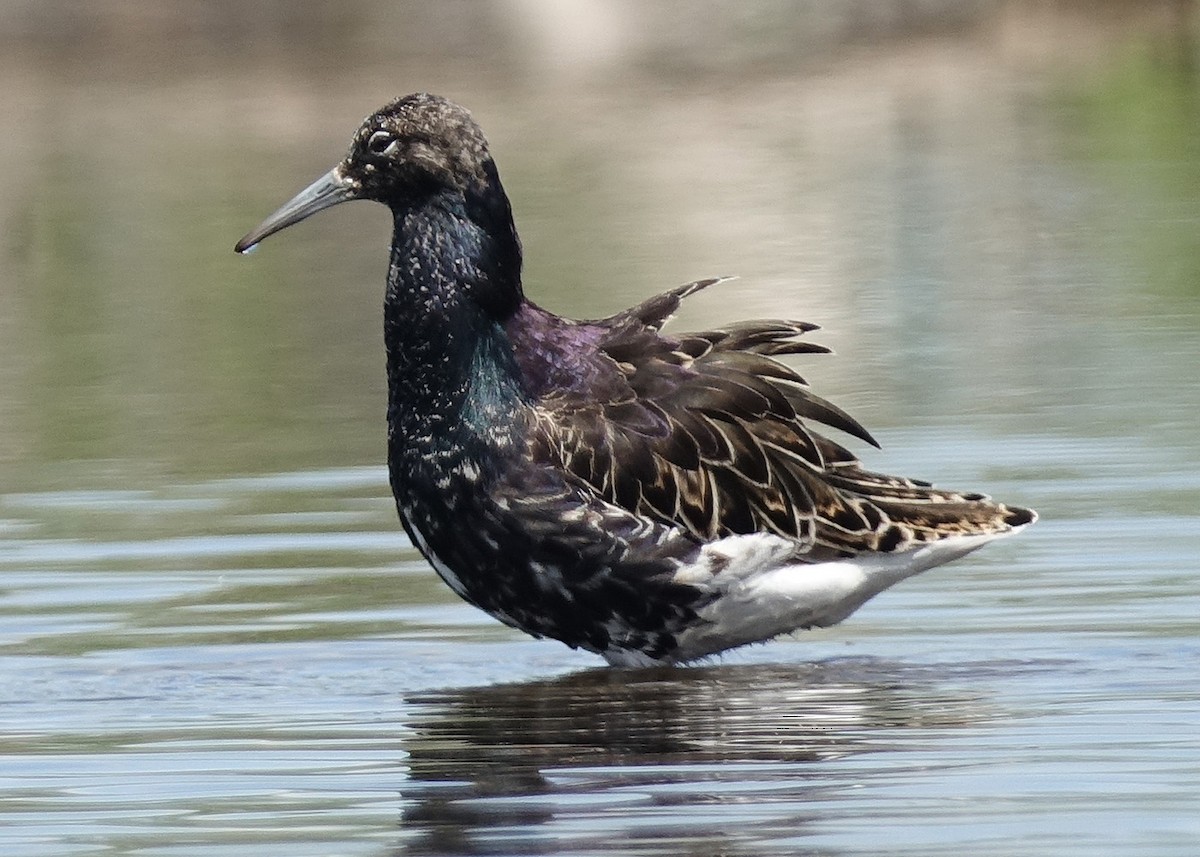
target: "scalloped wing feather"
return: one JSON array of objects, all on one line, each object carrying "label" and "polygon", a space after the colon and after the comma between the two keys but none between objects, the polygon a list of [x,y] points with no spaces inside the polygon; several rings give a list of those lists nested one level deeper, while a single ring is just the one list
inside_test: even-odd
[{"label": "scalloped wing feather", "polygon": [[755,532],[770,532],[797,541],[814,559],[872,552],[898,552],[951,536],[1002,533],[1032,520],[1032,512],[991,502],[985,495],[938,490],[924,482],[865,471],[847,448],[813,430],[812,424],[822,424],[878,446],[871,434],[846,412],[812,392],[803,377],[773,358],[782,355],[828,353],[827,348],[799,338],[819,328],[806,322],[771,320],[745,321],[719,329],[667,338],[659,331],[686,296],[721,281],[714,279],[684,285],[605,320],[584,323],[602,331],[594,339],[593,363],[605,366],[594,382],[550,391],[539,399],[537,427],[532,441],[537,458],[564,468],[594,488],[600,496],[631,511],[680,527],[702,541]]}]

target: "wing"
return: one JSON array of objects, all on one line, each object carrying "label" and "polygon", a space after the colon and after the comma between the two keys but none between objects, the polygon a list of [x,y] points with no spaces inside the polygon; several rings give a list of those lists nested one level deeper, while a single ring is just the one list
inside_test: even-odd
[{"label": "wing", "polygon": [[815,394],[801,375],[775,358],[786,355],[828,353],[828,349],[802,338],[817,326],[796,321],[748,321],[713,330],[670,337],[660,331],[684,297],[718,281],[710,280],[682,286],[608,319],[576,325],[568,332],[574,362],[589,368],[571,373],[571,381],[540,389],[533,454],[572,473],[616,506],[682,528],[704,542],[727,535],[769,531],[808,545],[814,559],[870,551],[896,551],[954,534],[1003,532],[1031,519],[1029,513],[990,502],[984,495],[940,491],[923,482],[865,471],[851,451],[813,429],[818,425],[833,428],[877,446],[870,434],[846,412]]}]

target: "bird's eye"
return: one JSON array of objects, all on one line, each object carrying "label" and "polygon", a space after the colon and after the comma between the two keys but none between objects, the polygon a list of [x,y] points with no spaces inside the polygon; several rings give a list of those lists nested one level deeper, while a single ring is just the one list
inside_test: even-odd
[{"label": "bird's eye", "polygon": [[397,140],[390,132],[381,130],[373,133],[367,143],[367,148],[370,153],[377,155],[386,155],[390,154],[394,151],[397,144]]}]

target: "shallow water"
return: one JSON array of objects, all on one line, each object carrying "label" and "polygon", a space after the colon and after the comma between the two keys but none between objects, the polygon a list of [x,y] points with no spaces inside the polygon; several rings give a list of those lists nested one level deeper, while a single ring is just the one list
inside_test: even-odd
[{"label": "shallow water", "polygon": [[[0,853],[13,855],[764,854],[1193,855],[1200,840],[1200,586],[1200,433],[1200,242],[1197,53],[1187,4],[1046,11],[1041,4],[957,4],[963,17],[936,27],[805,18],[773,6],[682,28],[663,10],[557,21],[545,8],[457,5],[449,24],[408,5],[357,3],[298,19],[266,11],[234,28],[174,11],[132,27],[129,11],[8,10],[0,141],[0,725]],[[380,208],[349,205],[272,239],[247,260],[232,256],[233,241],[337,158],[357,120],[389,96],[419,87],[444,92],[472,106],[490,134],[526,242],[529,294],[566,314],[600,316],[683,280],[733,272],[742,278],[694,298],[679,327],[771,314],[812,319],[839,354],[805,361],[803,374],[872,429],[885,449],[862,451],[871,466],[988,492],[1043,513],[1029,532],[886,592],[840,627],[794,636],[689,669],[616,671],[552,642],[528,640],[457,601],[408,544],[395,519],[383,467],[383,385],[378,317],[388,220]]]}]

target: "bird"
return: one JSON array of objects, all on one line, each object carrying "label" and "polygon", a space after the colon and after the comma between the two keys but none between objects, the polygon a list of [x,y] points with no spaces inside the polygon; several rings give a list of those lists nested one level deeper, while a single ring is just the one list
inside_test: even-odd
[{"label": "bird", "polygon": [[392,211],[393,231],[384,297],[388,476],[400,520],[415,547],[456,594],[512,628],[592,652],[618,668],[686,664],[803,629],[835,625],[893,584],[1028,527],[1038,517],[1033,510],[994,501],[984,494],[937,489],[927,482],[872,472],[844,445],[853,439],[878,447],[872,435],[847,412],[820,396],[782,357],[829,353],[807,337],[817,325],[791,320],[744,320],[700,332],[668,333],[663,327],[685,299],[724,280],[712,277],[677,287],[600,320],[572,320],[542,308],[523,294],[521,243],[489,143],[468,110],[441,96],[415,92],[390,102],[362,121],[344,158],[236,243],[238,253],[324,209],[353,199],[381,202]]}]

